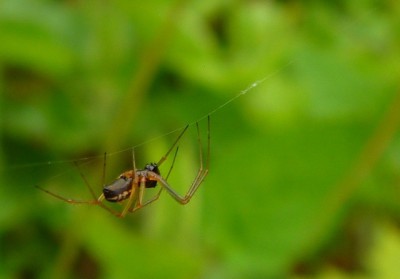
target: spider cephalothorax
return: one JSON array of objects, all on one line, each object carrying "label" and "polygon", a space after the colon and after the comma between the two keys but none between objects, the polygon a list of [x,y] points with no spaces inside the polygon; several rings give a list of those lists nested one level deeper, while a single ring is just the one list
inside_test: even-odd
[{"label": "spider cephalothorax", "polygon": [[[145,170],[153,172],[159,175],[160,175],[160,172],[157,164],[155,163],[150,163],[146,165],[144,169]],[[148,188],[153,188],[157,186],[157,180],[148,180],[147,182],[146,180],[145,187]]]}]

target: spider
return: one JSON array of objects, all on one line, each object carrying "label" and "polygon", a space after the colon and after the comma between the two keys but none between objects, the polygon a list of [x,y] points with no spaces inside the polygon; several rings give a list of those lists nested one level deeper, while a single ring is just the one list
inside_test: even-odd
[{"label": "spider", "polygon": [[[178,150],[177,146],[171,166],[165,178],[162,177],[159,168],[168,157],[190,125],[186,126],[166,153],[157,163],[147,163],[143,169],[136,169],[135,154],[134,149],[132,149],[132,157],[133,169],[125,171],[117,177],[114,181],[107,185],[105,183],[106,153],[104,157],[102,183],[104,185],[102,194],[97,199],[95,193],[82,172],[80,174],[91,194],[94,200],[89,201],[79,201],[66,198],[35,185],[36,188],[54,197],[71,204],[84,204],[97,205],[108,211],[114,215],[123,218],[127,213],[131,213],[152,203],[158,199],[162,191],[165,189],[169,195],[179,203],[183,205],[188,203],[191,199],[207,175],[209,170],[210,142],[210,117],[208,114],[207,147],[207,156],[205,168],[203,166],[202,146],[198,122],[196,122],[199,150],[200,148],[200,166],[196,175],[186,194],[182,196],[175,191],[169,184],[167,180],[173,168]],[[146,188],[155,188],[158,183],[161,187],[157,194],[147,201],[143,202],[144,193]],[[111,202],[118,202],[127,201],[121,212],[117,211],[103,203],[104,200]]]}]

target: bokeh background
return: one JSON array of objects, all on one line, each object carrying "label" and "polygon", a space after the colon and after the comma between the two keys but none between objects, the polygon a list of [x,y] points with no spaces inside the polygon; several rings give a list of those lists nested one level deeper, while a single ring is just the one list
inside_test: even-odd
[{"label": "bokeh background", "polygon": [[[400,140],[399,136],[400,108],[400,5],[398,1],[206,1],[98,1],[2,0],[0,4],[0,138],[0,278],[400,278]],[[90,195],[81,174],[100,195],[102,186],[104,152],[108,152],[105,175],[108,182],[133,165],[131,148],[135,147],[138,167],[161,158],[187,123],[192,124],[179,145],[179,152],[169,181],[181,194],[186,192],[199,167],[199,149],[194,121],[199,120],[204,157],[206,146],[207,124],[204,116],[264,77],[265,81],[212,114],[210,173],[190,203],[182,207],[164,192],[157,202],[123,219],[118,219],[99,207],[67,204],[36,189],[37,185],[68,198],[90,200]],[[172,162],[170,158],[160,169],[165,174]]]}]

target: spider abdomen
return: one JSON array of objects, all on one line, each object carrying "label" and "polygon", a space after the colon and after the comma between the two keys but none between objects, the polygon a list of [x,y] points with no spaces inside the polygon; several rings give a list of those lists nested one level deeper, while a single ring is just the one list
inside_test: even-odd
[{"label": "spider abdomen", "polygon": [[128,198],[131,192],[132,188],[132,178],[120,177],[110,184],[104,187],[103,189],[103,193],[106,200],[112,202],[119,202],[124,200]]}]

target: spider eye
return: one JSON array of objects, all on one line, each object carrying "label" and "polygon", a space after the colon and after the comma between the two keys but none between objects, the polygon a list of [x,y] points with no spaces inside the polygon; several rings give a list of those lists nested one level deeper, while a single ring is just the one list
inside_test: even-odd
[{"label": "spider eye", "polygon": [[157,168],[157,164],[153,163],[149,163],[151,164],[147,164],[145,167],[146,170],[151,171],[155,171]]},{"label": "spider eye", "polygon": [[160,172],[158,168],[158,165],[155,163],[150,163],[145,166],[145,170],[155,172],[153,173],[160,174]]}]

